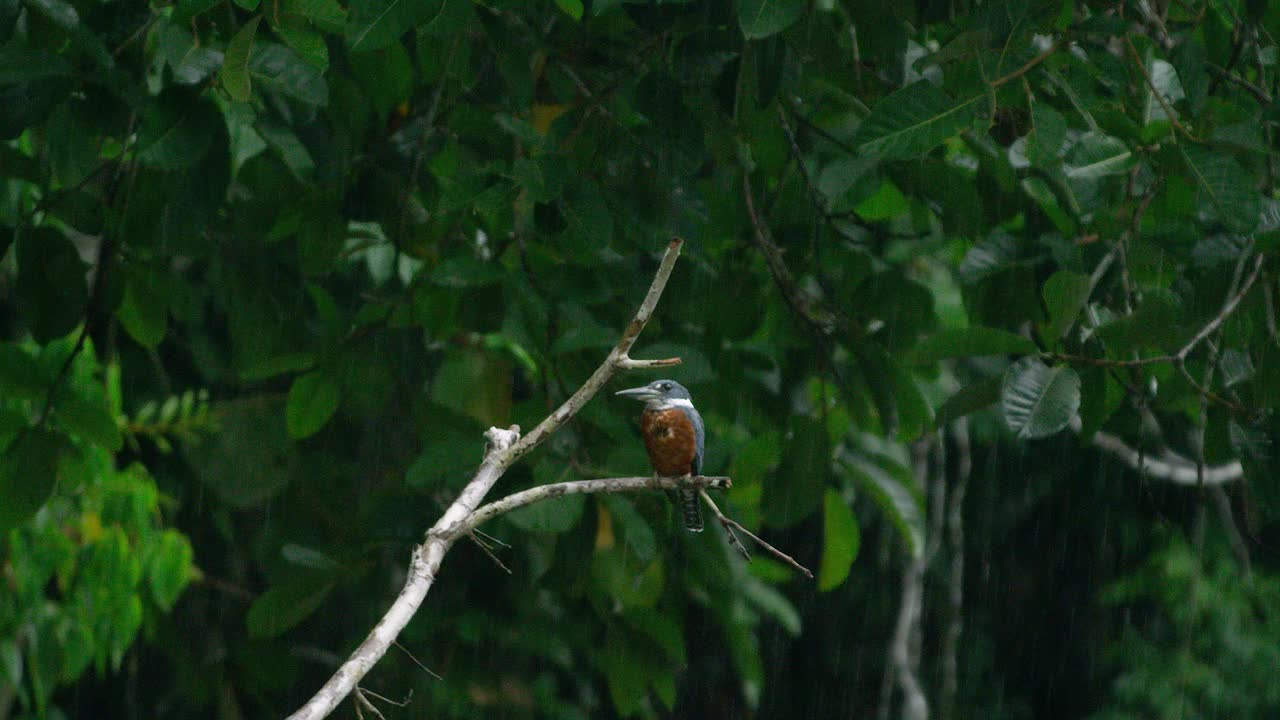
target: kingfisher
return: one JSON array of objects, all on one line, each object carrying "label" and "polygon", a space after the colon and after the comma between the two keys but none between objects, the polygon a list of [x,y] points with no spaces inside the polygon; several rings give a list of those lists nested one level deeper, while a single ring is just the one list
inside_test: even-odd
[{"label": "kingfisher", "polygon": [[[703,420],[693,405],[689,391],[675,380],[659,379],[644,386],[620,391],[615,394],[642,401],[646,404],[641,416],[641,432],[651,464],[658,477],[677,477],[701,474],[705,443],[705,433]],[[684,525],[689,532],[701,532],[704,526],[697,489],[683,488],[678,491]]]}]

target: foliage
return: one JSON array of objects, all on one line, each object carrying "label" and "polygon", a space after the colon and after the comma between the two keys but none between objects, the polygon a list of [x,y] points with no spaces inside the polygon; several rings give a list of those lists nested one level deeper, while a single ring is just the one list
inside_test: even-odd
[{"label": "foliage", "polygon": [[[376,688],[417,689],[412,713],[448,717],[742,716],[803,707],[834,717],[876,706],[902,562],[931,562],[969,548],[968,577],[1046,579],[1034,592],[994,592],[973,602],[957,716],[1044,715],[1050,662],[1018,656],[1001,626],[1015,597],[1031,607],[1090,592],[1171,544],[1140,499],[1096,482],[1101,466],[1042,462],[1043,452],[1085,454],[1071,428],[1217,465],[1242,460],[1258,539],[1276,537],[1280,500],[1269,485],[1280,386],[1274,272],[1280,227],[1274,172],[1278,11],[1264,3],[921,2],[396,0],[95,3],[84,0],[0,0],[0,608],[0,712],[47,713],[123,671],[173,692],[128,701],[149,717],[278,715],[319,683],[376,620],[417,538],[475,468],[487,425],[531,427],[594,369],[641,297],[664,239],[678,233],[689,247],[635,355],[685,359],[672,375],[692,389],[711,436],[705,470],[733,475],[725,509],[820,571],[813,590],[764,557],[746,566],[715,530],[686,538],[662,496],[567,499],[503,517],[485,531],[508,542],[502,576],[476,548],[460,547],[402,644],[369,678]],[[647,466],[628,413],[602,394],[565,431],[509,473],[496,493],[581,476],[635,475]],[[941,499],[923,485],[918,449],[972,414],[975,463],[996,488],[962,546],[937,551]],[[1032,515],[1100,556],[1113,519],[1045,514],[1068,484],[1120,516],[1126,553],[1058,588],[1046,560],[1023,561],[1044,539],[1015,532]],[[1102,708],[1111,674],[1076,678],[1079,715]],[[1196,647],[1197,668],[1234,667],[1223,635]],[[1130,637],[1137,667],[1117,663],[1115,677],[1144,677],[1165,667]],[[1061,640],[1063,655],[1098,649],[1106,622]],[[1140,585],[1179,587],[1178,579],[1146,573]],[[125,653],[156,662],[119,670]],[[446,676],[433,682],[407,653]],[[1259,588],[1278,571],[1258,561]],[[1170,499],[1176,521],[1194,511]]]}]

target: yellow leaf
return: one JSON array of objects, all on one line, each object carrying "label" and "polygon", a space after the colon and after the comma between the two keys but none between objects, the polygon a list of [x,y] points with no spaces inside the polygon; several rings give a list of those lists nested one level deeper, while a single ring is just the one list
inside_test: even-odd
[{"label": "yellow leaf", "polygon": [[534,104],[532,108],[531,117],[531,124],[539,134],[546,135],[549,131],[551,125],[558,117],[566,112],[570,109],[570,105],[558,104]]},{"label": "yellow leaf", "polygon": [[597,502],[597,530],[596,534],[595,547],[597,551],[607,550],[614,547],[616,543],[615,535],[613,529],[611,516],[607,509],[601,504]]}]

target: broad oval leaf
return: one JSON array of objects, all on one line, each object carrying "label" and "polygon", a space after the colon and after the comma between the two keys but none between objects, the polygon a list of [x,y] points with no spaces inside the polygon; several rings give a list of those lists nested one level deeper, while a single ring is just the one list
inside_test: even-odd
[{"label": "broad oval leaf", "polygon": [[1049,317],[1049,321],[1045,329],[1045,337],[1051,342],[1055,342],[1066,335],[1075,322],[1088,299],[1092,286],[1090,277],[1067,271],[1058,271],[1046,281],[1043,291],[1043,295]]},{"label": "broad oval leaf", "polygon": [[333,587],[333,581],[323,577],[319,578],[309,575],[296,578],[272,587],[256,598],[250,607],[247,618],[248,633],[251,638],[269,638],[278,636],[304,620],[314,612],[326,598]]},{"label": "broad oval leaf", "polygon": [[947,399],[937,410],[934,421],[935,427],[940,428],[955,420],[992,405],[1000,399],[1003,380],[1002,376],[997,375],[975,381],[967,385]]},{"label": "broad oval leaf", "polygon": [[791,433],[783,449],[781,462],[777,471],[766,476],[764,494],[766,501],[764,508],[765,522],[772,527],[787,528],[796,525],[805,519],[820,505],[830,472],[831,458],[831,445],[825,425],[821,421],[805,416],[796,416],[791,422]]},{"label": "broad oval leaf", "polygon": [[1249,234],[1259,225],[1262,214],[1262,197],[1252,186],[1252,173],[1246,171],[1235,158],[1223,152],[1201,146],[1184,143],[1180,145],[1189,172],[1198,190],[1198,201],[1201,211],[1214,217],[1234,233]]},{"label": "broad oval leaf", "polygon": [[910,470],[895,459],[888,456],[875,453],[858,454],[846,453],[841,456],[840,467],[852,476],[890,519],[901,535],[911,557],[920,557],[924,551],[924,500],[916,488]]},{"label": "broad oval leaf", "polygon": [[30,519],[52,494],[57,476],[58,456],[66,442],[62,435],[40,429],[29,428],[19,434],[0,455],[0,537],[8,537],[8,530]]},{"label": "broad oval leaf", "polygon": [[1049,367],[1036,358],[1025,358],[1011,366],[1005,373],[1002,392],[1002,408],[1007,425],[1022,439],[1040,438],[1054,434],[1065,428],[1079,410],[1081,399],[1079,377],[1073,369],[1065,366]]},{"label": "broad oval leaf", "polygon": [[1038,348],[1032,341],[1022,336],[999,329],[984,327],[973,327],[969,328],[944,330],[925,339],[910,353],[913,365],[928,365],[947,358],[1012,354],[1029,354],[1037,352]]},{"label": "broad oval leaf", "polygon": [[290,389],[286,409],[286,423],[289,435],[295,439],[301,439],[312,435],[325,425],[337,409],[340,399],[340,391],[335,382],[320,371],[312,371],[295,379]]},{"label": "broad oval leaf", "polygon": [[834,489],[828,489],[824,498],[824,533],[823,548],[818,575],[818,587],[820,591],[828,591],[841,585],[847,577],[860,546],[860,532],[852,511],[839,492]]},{"label": "broad oval leaf", "polygon": [[782,31],[791,26],[800,16],[806,4],[803,0],[740,0],[738,4],[738,17],[743,34],[749,39],[764,38]]},{"label": "broad oval leaf", "polygon": [[228,43],[224,57],[222,70],[219,77],[224,88],[234,101],[247,102],[251,97],[252,86],[248,66],[256,31],[262,16],[255,16],[237,32]]},{"label": "broad oval leaf", "polygon": [[1071,147],[1066,156],[1066,176],[1073,180],[1090,180],[1126,172],[1134,166],[1136,160],[1130,148],[1120,139],[1098,133],[1090,133],[1081,137],[1079,141]]},{"label": "broad oval leaf", "polygon": [[969,127],[973,121],[975,110],[986,95],[980,95],[960,101],[953,100],[926,80],[921,80],[889,95],[879,101],[857,129],[853,141],[860,153],[889,160],[909,159],[922,156],[944,141]]}]

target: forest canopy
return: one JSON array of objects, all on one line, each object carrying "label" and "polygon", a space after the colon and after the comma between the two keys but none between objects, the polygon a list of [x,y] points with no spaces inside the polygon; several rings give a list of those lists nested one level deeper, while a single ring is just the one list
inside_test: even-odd
[{"label": "forest canopy", "polygon": [[706,427],[704,470],[716,508],[813,573],[813,579],[747,539],[748,558],[713,514],[700,535],[683,531],[679,505],[654,488],[563,495],[495,515],[458,537],[422,606],[336,715],[537,718],[902,717],[1275,718],[1280,711],[1280,492],[1274,459],[1280,391],[1277,309],[1280,203],[1276,195],[1280,5],[1253,0],[977,1],[710,0],[703,2],[436,0],[0,0],[0,717],[282,717],[304,705],[367,636],[413,574],[435,524],[511,444],[566,406],[574,409],[497,471],[487,502],[547,484],[650,475],[636,404],[612,393],[667,377],[687,387]]}]

